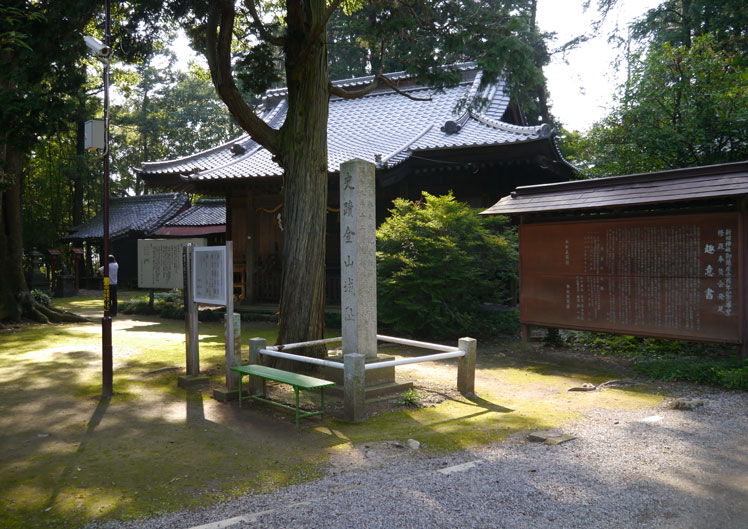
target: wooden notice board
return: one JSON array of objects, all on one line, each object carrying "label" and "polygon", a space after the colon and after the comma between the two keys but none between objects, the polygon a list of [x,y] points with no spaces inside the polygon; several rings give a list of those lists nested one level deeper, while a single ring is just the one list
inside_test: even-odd
[{"label": "wooden notice board", "polygon": [[554,223],[524,224],[520,226],[521,279],[520,304],[522,324],[732,343],[741,343],[741,289],[743,285],[738,212]]}]

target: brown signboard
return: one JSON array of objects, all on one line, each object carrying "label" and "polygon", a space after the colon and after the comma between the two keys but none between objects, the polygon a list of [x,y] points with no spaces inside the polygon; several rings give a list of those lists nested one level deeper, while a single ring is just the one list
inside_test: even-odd
[{"label": "brown signboard", "polygon": [[520,307],[522,324],[734,343],[742,342],[741,284],[743,280],[739,263],[739,213],[715,213],[700,215],[688,215],[540,224],[524,224],[520,227],[521,275]]}]

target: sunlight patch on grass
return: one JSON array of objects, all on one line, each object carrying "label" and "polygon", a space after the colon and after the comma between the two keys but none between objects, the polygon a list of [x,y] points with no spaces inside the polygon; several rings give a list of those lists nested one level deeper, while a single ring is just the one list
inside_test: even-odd
[{"label": "sunlight patch on grass", "polygon": [[[493,367],[478,370],[477,399],[455,398],[429,408],[409,408],[377,415],[357,425],[339,422],[304,423],[298,432],[288,417],[280,419],[267,408],[218,403],[209,397],[209,390],[187,392],[177,387],[176,380],[185,367],[184,321],[148,317],[116,318],[113,328],[114,398],[101,400],[101,329],[100,324],[24,325],[0,334],[0,426],[8,434],[0,438],[0,495],[5,501],[0,512],[0,526],[10,528],[79,526],[92,520],[139,517],[184,508],[194,508],[249,492],[266,492],[319,477],[330,454],[355,449],[363,443],[412,438],[419,440],[426,451],[441,452],[485,444],[522,431],[563,425],[592,407],[635,407],[656,404],[661,397],[631,390],[607,390],[590,394],[569,394],[565,389],[583,382],[601,383],[605,377],[572,371],[567,375],[544,368]],[[200,323],[200,366],[217,383],[224,375],[224,332],[222,323]],[[261,336],[274,343],[276,329],[242,322],[245,361],[248,337]],[[83,309],[99,308],[100,299],[67,299],[59,303]],[[456,361],[453,366],[435,372],[435,380],[451,385],[456,383]]]}]

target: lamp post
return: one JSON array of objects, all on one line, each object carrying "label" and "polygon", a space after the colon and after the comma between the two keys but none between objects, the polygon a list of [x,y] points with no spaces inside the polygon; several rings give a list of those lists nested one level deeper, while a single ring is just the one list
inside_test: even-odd
[{"label": "lamp post", "polygon": [[112,322],[110,312],[111,305],[109,275],[109,202],[110,166],[109,143],[109,67],[110,45],[110,0],[105,0],[105,22],[104,43],[88,35],[84,39],[87,45],[94,54],[103,64],[104,104],[104,148],[103,153],[104,163],[103,202],[103,246],[102,250],[104,295],[104,312],[102,320],[102,397],[112,397],[113,391]]}]

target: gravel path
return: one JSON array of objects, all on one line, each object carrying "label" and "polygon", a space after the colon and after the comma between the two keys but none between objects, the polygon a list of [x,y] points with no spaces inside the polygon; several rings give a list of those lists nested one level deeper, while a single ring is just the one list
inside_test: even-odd
[{"label": "gravel path", "polygon": [[703,399],[705,405],[693,411],[672,410],[666,406],[636,411],[592,411],[587,418],[563,429],[578,438],[556,446],[528,442],[524,435],[478,449],[434,457],[390,444],[371,448],[369,455],[376,464],[363,470],[333,464],[327,477],[270,494],[249,496],[197,512],[174,513],[157,519],[93,525],[113,529],[198,528],[202,529],[235,528],[425,528],[599,528],[748,529],[748,393],[701,393],[689,389],[688,396]]}]

